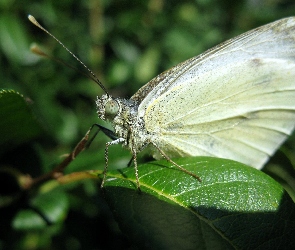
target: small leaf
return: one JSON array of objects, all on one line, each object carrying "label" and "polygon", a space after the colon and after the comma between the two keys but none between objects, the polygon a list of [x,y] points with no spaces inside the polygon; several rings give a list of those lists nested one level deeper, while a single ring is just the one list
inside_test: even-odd
[{"label": "small leaf", "polygon": [[32,113],[22,95],[12,90],[0,90],[0,129],[1,133],[0,140],[0,147],[7,150],[14,147],[33,139],[41,134],[41,129],[35,118]]},{"label": "small leaf", "polygon": [[7,14],[1,12],[0,21],[0,47],[4,54],[12,61],[17,62],[24,65],[35,63],[39,59],[37,56],[30,52],[29,48],[29,44],[27,34],[23,26],[23,20],[20,20],[17,15],[12,16],[11,13]]},{"label": "small leaf", "polygon": [[105,194],[108,202],[123,232],[129,236],[139,247],[151,249],[232,249],[279,248],[283,246],[289,247],[294,246],[295,242],[292,236],[294,230],[295,214],[294,203],[279,184],[267,175],[262,172],[234,161],[207,157],[180,158],[176,162],[190,171],[202,177],[202,183],[173,167],[166,161],[162,161],[145,164],[139,167],[139,176],[142,193],[136,191],[134,168],[126,168],[120,173],[111,171],[105,184]]},{"label": "small leaf", "polygon": [[59,190],[55,189],[52,190],[48,192],[39,194],[32,202],[32,206],[42,213],[47,219],[50,223],[56,223],[60,222],[64,220],[67,214],[69,207],[69,203],[67,195],[63,192]]},{"label": "small leaf", "polygon": [[46,227],[46,221],[43,220],[42,216],[41,216],[33,211],[34,210],[27,209],[23,209],[25,210],[20,210],[15,217],[12,224],[14,229],[19,230],[26,230],[37,229],[41,229]]},{"label": "small leaf", "polygon": [[66,194],[56,189],[54,189],[45,193],[41,193],[37,196],[31,201],[31,208],[20,210],[15,217],[13,221],[13,227],[18,230],[27,230],[40,229],[44,228],[50,224],[61,223],[65,218],[68,212],[69,208],[69,202]]},{"label": "small leaf", "polygon": [[143,83],[147,82],[155,76],[157,72],[158,63],[159,61],[160,53],[159,49],[155,46],[151,47],[143,53],[139,59],[136,67],[135,68],[135,76],[137,81]]}]

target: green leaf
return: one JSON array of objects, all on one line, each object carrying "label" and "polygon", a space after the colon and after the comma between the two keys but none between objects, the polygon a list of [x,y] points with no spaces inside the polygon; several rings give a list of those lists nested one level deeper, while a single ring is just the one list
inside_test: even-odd
[{"label": "green leaf", "polygon": [[41,193],[36,197],[32,201],[32,206],[42,213],[47,219],[50,223],[56,223],[60,222],[64,220],[68,212],[69,208],[69,202],[68,197],[63,191],[55,189],[45,193]]},{"label": "green leaf", "polygon": [[262,172],[234,161],[207,157],[179,158],[176,163],[203,178],[201,183],[189,175],[178,170],[166,161],[155,162],[142,165],[138,168],[141,188],[141,194],[136,190],[134,168],[126,168],[120,173],[112,171],[108,173],[108,177],[105,186],[105,196],[122,230],[138,247],[152,249],[258,249],[280,248],[292,248],[295,244],[294,237],[291,237],[294,231],[295,214],[294,203],[279,184],[267,175]]},{"label": "green leaf", "polygon": [[10,149],[35,138],[41,133],[41,129],[35,118],[32,113],[22,95],[12,90],[0,90],[0,129],[1,133],[0,140],[0,147],[6,150]]},{"label": "green leaf", "polygon": [[1,13],[0,18],[0,48],[9,60],[25,65],[34,63],[39,59],[37,56],[30,52],[29,48],[29,44],[27,34],[23,26],[23,20],[18,17],[19,16],[9,14]]},{"label": "green leaf", "polygon": [[143,83],[147,82],[155,76],[157,72],[158,62],[159,62],[160,52],[157,46],[152,46],[144,52],[141,56],[138,61],[137,67],[135,69],[135,76],[137,80],[138,81]]},{"label": "green leaf", "polygon": [[68,196],[64,192],[54,189],[45,193],[41,193],[37,196],[31,201],[31,209],[24,209],[19,211],[15,217],[13,221],[13,227],[18,230],[25,230],[40,229],[45,228],[50,224],[55,224],[63,222],[68,212],[69,208],[69,203]]},{"label": "green leaf", "polygon": [[23,209],[25,210],[20,210],[15,217],[12,223],[14,229],[19,230],[37,229],[41,229],[46,227],[46,221],[42,218],[43,217],[32,210],[28,209]]}]

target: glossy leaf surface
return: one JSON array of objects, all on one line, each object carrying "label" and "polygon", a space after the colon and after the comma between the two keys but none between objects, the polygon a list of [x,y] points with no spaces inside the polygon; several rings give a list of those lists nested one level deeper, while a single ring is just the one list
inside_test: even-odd
[{"label": "glossy leaf surface", "polygon": [[136,188],[133,168],[125,169],[120,173],[111,172],[105,185],[105,195],[123,231],[140,247],[154,249],[205,249],[268,248],[274,245],[278,246],[282,244],[289,247],[294,245],[294,241],[289,239],[294,229],[295,215],[294,205],[292,201],[279,184],[262,172],[233,161],[206,157],[178,159],[177,163],[202,177],[202,184],[192,177],[176,169],[170,169],[171,164],[164,161],[156,162],[142,165],[139,170],[141,188],[142,192],[138,192]]}]

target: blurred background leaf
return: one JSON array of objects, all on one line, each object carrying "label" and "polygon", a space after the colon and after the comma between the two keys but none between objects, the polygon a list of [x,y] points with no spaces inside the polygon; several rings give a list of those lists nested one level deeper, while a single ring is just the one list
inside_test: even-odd
[{"label": "blurred background leaf", "polygon": [[[50,0],[14,1],[0,0],[0,89],[12,89],[22,94],[26,103],[33,113],[42,131],[37,138],[21,142],[13,141],[15,146],[9,150],[1,146],[1,180],[6,180],[5,187],[1,192],[7,199],[0,208],[0,248],[35,249],[46,248],[65,249],[127,249],[133,244],[120,231],[110,211],[100,193],[99,186],[96,181],[86,180],[59,187],[55,182],[41,186],[37,193],[15,195],[23,187],[19,178],[28,174],[35,177],[52,169],[61,160],[60,156],[71,151],[92,124],[98,122],[103,125],[97,118],[94,99],[103,93],[101,89],[82,75],[52,61],[35,56],[29,52],[30,43],[36,42],[49,54],[57,57],[78,68],[84,70],[61,46],[27,20],[27,14],[34,15],[38,21],[57,37],[87,65],[91,68],[114,96],[129,98],[144,84],[153,77],[172,66],[198,54],[227,39],[261,25],[295,14],[295,5],[293,0],[268,1],[264,0],[223,1],[209,0],[164,1],[160,0],[138,1],[116,0],[92,0],[82,1],[64,0],[56,1]],[[290,194],[294,196],[295,185],[294,180],[294,134],[263,170],[278,179]],[[67,169],[67,173],[78,171],[102,169],[104,165],[104,145],[107,140],[104,135],[99,135],[88,150],[82,153]],[[124,168],[131,157],[130,153],[118,146],[113,146],[110,150],[110,168]],[[40,203],[42,208],[35,212],[34,200],[39,196],[56,190],[66,196],[66,202],[61,202],[58,210],[58,203],[52,196],[52,204],[57,204],[50,209],[45,201]],[[27,219],[32,225],[31,229],[20,229],[18,218]],[[52,220],[46,221],[47,211],[61,211]],[[27,215],[20,216],[19,211],[27,211]],[[33,229],[34,224],[40,227]]]}]

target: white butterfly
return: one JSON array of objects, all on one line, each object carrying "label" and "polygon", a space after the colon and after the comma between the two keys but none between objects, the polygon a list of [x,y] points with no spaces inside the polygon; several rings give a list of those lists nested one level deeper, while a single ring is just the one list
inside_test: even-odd
[{"label": "white butterfly", "polygon": [[130,149],[133,154],[136,167],[136,154],[148,145],[153,145],[155,149],[154,157],[157,159],[163,155],[168,158],[183,156],[213,156],[232,159],[260,169],[274,152],[293,131],[295,123],[295,17],[290,17],[266,25],[250,31],[223,43],[160,74],[145,85],[129,100],[114,98],[108,94],[98,97],[96,102],[99,116],[103,120],[107,119],[112,122],[116,139],[106,146],[121,143]]},{"label": "white butterfly", "polygon": [[[132,152],[135,168],[138,188],[139,184],[136,155],[147,146],[152,146],[156,160],[163,156],[175,165],[198,179],[199,177],[183,168],[170,159],[174,157],[187,156],[211,156],[232,159],[256,168],[261,169],[267,160],[294,130],[295,122],[295,17],[289,17],[257,28],[225,42],[160,74],[145,85],[129,100],[118,98],[113,98],[89,69],[58,40],[53,36],[63,46],[80,62],[85,66],[106,93],[96,100],[98,116],[103,120],[108,120],[113,124],[114,132],[97,125],[103,132],[114,141],[106,143],[106,165],[104,173],[103,186],[108,164],[108,146],[121,143]],[[30,20],[36,25],[52,36],[49,32],[42,27],[33,17],[29,16]]]}]

